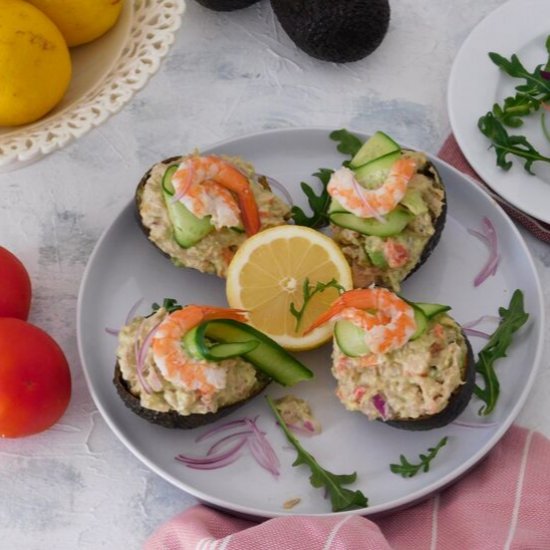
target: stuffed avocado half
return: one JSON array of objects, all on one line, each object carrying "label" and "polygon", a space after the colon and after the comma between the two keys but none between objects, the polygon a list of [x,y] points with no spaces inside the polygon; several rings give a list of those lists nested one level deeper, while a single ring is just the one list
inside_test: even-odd
[{"label": "stuffed avocado half", "polygon": [[437,169],[424,153],[403,149],[392,139],[382,132],[378,132],[361,146],[349,163],[333,173],[327,187],[331,200],[328,212],[333,239],[337,242],[351,265],[355,287],[366,287],[373,283],[396,291],[400,290],[400,283],[424,263],[438,242],[444,227],[447,207],[445,190]]},{"label": "stuffed avocado half", "polygon": [[381,420],[395,427],[413,430],[426,430],[441,427],[451,422],[462,413],[471,398],[475,382],[475,368],[471,347],[457,322],[448,315],[449,307],[440,304],[410,303],[381,286],[349,291],[341,295],[326,313],[315,322],[312,328],[331,320],[335,321],[332,360],[332,373],[337,382],[336,394],[346,409],[363,413],[371,420]]},{"label": "stuffed avocado half", "polygon": [[203,272],[225,277],[227,268],[234,254],[246,238],[264,229],[286,223],[290,214],[290,207],[272,192],[265,176],[257,175],[252,166],[241,159],[208,155],[191,154],[186,156],[170,158],[153,166],[140,181],[135,194],[136,209],[140,225],[151,242],[177,266],[193,268]]},{"label": "stuffed avocado half", "polygon": [[213,421],[230,412],[262,391],[271,380],[290,386],[313,377],[312,372],[269,338],[246,323],[246,314],[240,310],[209,306],[189,305],[182,307],[165,300],[165,306],[157,308],[150,316],[134,318],[120,330],[114,383],[120,396],[131,410],[153,423],[173,428],[192,428]]}]

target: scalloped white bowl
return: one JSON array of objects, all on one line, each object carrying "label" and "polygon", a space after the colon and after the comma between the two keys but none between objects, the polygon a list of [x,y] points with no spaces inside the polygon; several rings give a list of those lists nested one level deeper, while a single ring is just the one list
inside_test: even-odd
[{"label": "scalloped white bowl", "polygon": [[175,38],[175,31],[179,28],[185,8],[185,0],[127,0],[116,25],[102,37],[88,44],[71,49],[73,74],[70,86],[61,103],[45,117],[33,123],[15,128],[0,127],[0,172],[10,171],[31,163],[64,146],[100,124],[123,107],[147,82],[159,67],[161,59],[166,55]]}]

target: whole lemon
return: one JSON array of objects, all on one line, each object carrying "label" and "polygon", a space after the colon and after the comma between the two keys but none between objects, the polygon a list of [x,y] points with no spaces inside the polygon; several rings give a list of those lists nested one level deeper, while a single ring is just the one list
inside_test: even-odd
[{"label": "whole lemon", "polygon": [[35,121],[51,110],[63,97],[68,87],[71,76],[71,61],[69,52],[63,36],[51,20],[34,6],[20,0],[0,0],[0,125],[15,126]]},{"label": "whole lemon", "polygon": [[69,47],[80,45],[96,39],[113,27],[119,17],[124,0],[27,0],[42,11],[57,25],[64,37]]}]

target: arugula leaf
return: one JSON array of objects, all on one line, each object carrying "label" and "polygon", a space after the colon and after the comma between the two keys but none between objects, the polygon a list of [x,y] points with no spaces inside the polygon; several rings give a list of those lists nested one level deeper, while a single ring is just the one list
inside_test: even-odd
[{"label": "arugula leaf", "polygon": [[475,366],[476,370],[482,377],[484,384],[483,388],[476,384],[474,390],[475,395],[484,401],[485,405],[480,408],[479,414],[485,416],[490,414],[495,408],[500,392],[500,385],[493,365],[496,360],[506,356],[507,349],[511,343],[513,334],[526,322],[530,315],[524,311],[523,292],[517,288],[513,294],[507,310],[503,307],[499,308],[500,324],[492,335],[487,343],[478,355],[478,360]]},{"label": "arugula leaf", "polygon": [[492,110],[494,117],[507,126],[515,128],[523,126],[523,121],[521,117],[524,117],[538,110],[541,102],[526,95],[518,94],[515,96],[506,98],[502,107],[499,104],[495,103]]},{"label": "arugula leaf", "polygon": [[490,59],[501,70],[508,75],[524,81],[515,87],[516,95],[505,98],[503,104],[494,103],[492,110],[478,119],[478,128],[490,141],[496,153],[496,164],[505,170],[509,170],[513,163],[506,156],[513,155],[524,159],[524,169],[533,176],[532,165],[535,161],[550,162],[550,158],[545,156],[538,152],[525,136],[508,134],[504,127],[518,128],[523,125],[522,117],[526,117],[540,109],[542,104],[550,101],[550,81],[547,77],[547,73],[550,67],[550,34],[546,39],[545,44],[546,50],[549,55],[545,65],[539,64],[531,73],[523,64],[515,53],[508,59],[495,52],[489,52]]},{"label": "arugula leaf", "polygon": [[329,137],[333,140],[340,143],[336,146],[338,151],[344,154],[349,154],[353,158],[358,151],[361,147],[363,143],[359,138],[352,134],[346,129],[339,129],[341,130],[336,130],[330,133]]},{"label": "arugula leaf", "polygon": [[288,428],[277,410],[271,398],[267,395],[266,399],[286,437],[289,442],[296,449],[297,457],[292,466],[307,465],[311,471],[310,482],[314,488],[319,488],[324,487],[331,498],[332,510],[334,512],[344,511],[368,506],[368,500],[360,490],[353,491],[341,486],[355,482],[357,476],[355,472],[351,474],[334,474],[322,468],[317,462],[313,456],[304,449]]},{"label": "arugula leaf", "polygon": [[161,307],[165,309],[169,313],[182,309],[182,306],[178,304],[177,299],[168,298],[164,298],[162,305],[160,305],[156,302],[151,305],[153,312],[158,311]]},{"label": "arugula leaf", "polygon": [[489,112],[478,120],[478,128],[491,142],[491,146],[495,150],[497,158],[497,165],[505,170],[509,170],[513,163],[507,159],[507,155],[513,155],[524,159],[524,167],[527,172],[534,174],[531,169],[533,162],[538,161],[550,162],[550,158],[542,155],[528,142],[525,136],[509,135],[505,128],[495,117],[492,112]]},{"label": "arugula leaf", "polygon": [[419,457],[421,462],[417,464],[411,464],[403,454],[400,455],[400,464],[390,464],[390,469],[392,473],[398,474],[405,478],[411,478],[421,471],[428,472],[432,461],[437,455],[440,449],[445,446],[448,440],[447,435],[439,441],[435,447],[428,449],[428,454],[420,454]]},{"label": "arugula leaf", "polygon": [[297,333],[306,308],[309,302],[316,293],[321,293],[328,288],[336,288],[341,293],[345,291],[344,287],[338,283],[336,279],[331,279],[328,283],[318,282],[313,288],[308,278],[306,277],[303,283],[302,289],[303,297],[303,302],[301,308],[298,310],[292,301],[290,305],[290,312],[296,319],[296,325],[295,330]]},{"label": "arugula leaf", "polygon": [[321,228],[328,224],[328,216],[327,212],[331,199],[328,193],[327,188],[330,178],[333,172],[331,169],[322,168],[317,172],[312,175],[316,177],[321,181],[322,187],[318,196],[311,186],[304,182],[301,182],[301,188],[308,199],[308,203],[312,211],[312,215],[308,216],[299,206],[293,206],[291,210],[291,215],[296,225],[299,225],[314,228]]}]

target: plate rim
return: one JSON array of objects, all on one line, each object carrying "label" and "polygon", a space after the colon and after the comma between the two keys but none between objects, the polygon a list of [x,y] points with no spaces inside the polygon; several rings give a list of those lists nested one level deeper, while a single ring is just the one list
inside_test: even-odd
[{"label": "plate rim", "polygon": [[[545,223],[550,223],[550,215],[543,209],[539,207],[539,200],[533,203],[517,201],[511,192],[504,186],[498,184],[498,180],[507,179],[519,179],[525,184],[533,183],[533,178],[548,187],[548,194],[550,199],[550,183],[538,178],[536,174],[532,176],[525,172],[520,160],[515,160],[514,165],[508,172],[497,167],[493,151],[489,151],[489,142],[483,137],[479,131],[473,132],[476,137],[484,140],[485,147],[481,145],[471,146],[471,134],[463,122],[464,114],[460,106],[464,103],[459,100],[460,90],[465,90],[462,83],[468,81],[464,73],[464,60],[470,50],[476,46],[475,41],[491,21],[507,15],[506,21],[511,21],[516,10],[525,9],[525,3],[529,2],[546,10],[550,17],[550,4],[544,0],[509,0],[490,12],[474,26],[458,49],[452,64],[448,79],[446,99],[447,110],[452,131],[461,151],[466,158],[468,162],[488,186],[511,206]],[[478,116],[491,109],[489,102],[485,107],[481,107]],[[471,120],[472,128],[477,128],[477,120]],[[500,74],[494,66],[495,70],[494,79],[498,79]],[[486,46],[485,55],[491,50],[491,46]],[[479,151],[483,149],[488,155],[482,155]],[[476,49],[473,53],[480,54]]]},{"label": "plate rim", "polygon": [[[81,327],[83,296],[88,278],[95,258],[113,226],[133,208],[133,200],[128,201],[108,225],[104,229],[96,243],[83,273],[77,299],[76,318],[77,343],[79,357],[86,382],[94,403],[111,430],[134,456],[163,479],[179,489],[191,495],[201,502],[221,509],[229,513],[255,518],[271,518],[297,515],[315,517],[331,517],[348,515],[377,516],[411,506],[425,499],[457,481],[486,456],[489,451],[498,443],[512,424],[524,406],[540,368],[544,346],[544,328],[546,324],[542,286],[539,274],[530,251],[518,228],[495,200],[452,165],[432,154],[426,153],[431,160],[444,166],[466,182],[474,192],[479,193],[488,198],[504,217],[527,258],[529,270],[532,274],[535,282],[535,293],[539,298],[537,316],[539,320],[536,349],[532,369],[520,396],[504,420],[492,436],[481,448],[458,468],[423,488],[389,503],[344,512],[306,513],[295,514],[291,511],[276,512],[252,509],[246,506],[226,502],[222,499],[205,494],[201,491],[189,486],[162,469],[140,452],[128,439],[107,412],[96,393],[89,374],[83,351],[83,340]],[[204,148],[204,152],[231,144],[238,141],[257,138],[273,134],[321,132],[327,135],[334,129],[318,126],[270,129],[242,134],[218,141]],[[364,138],[368,135],[361,130],[350,129],[351,132]]]}]

